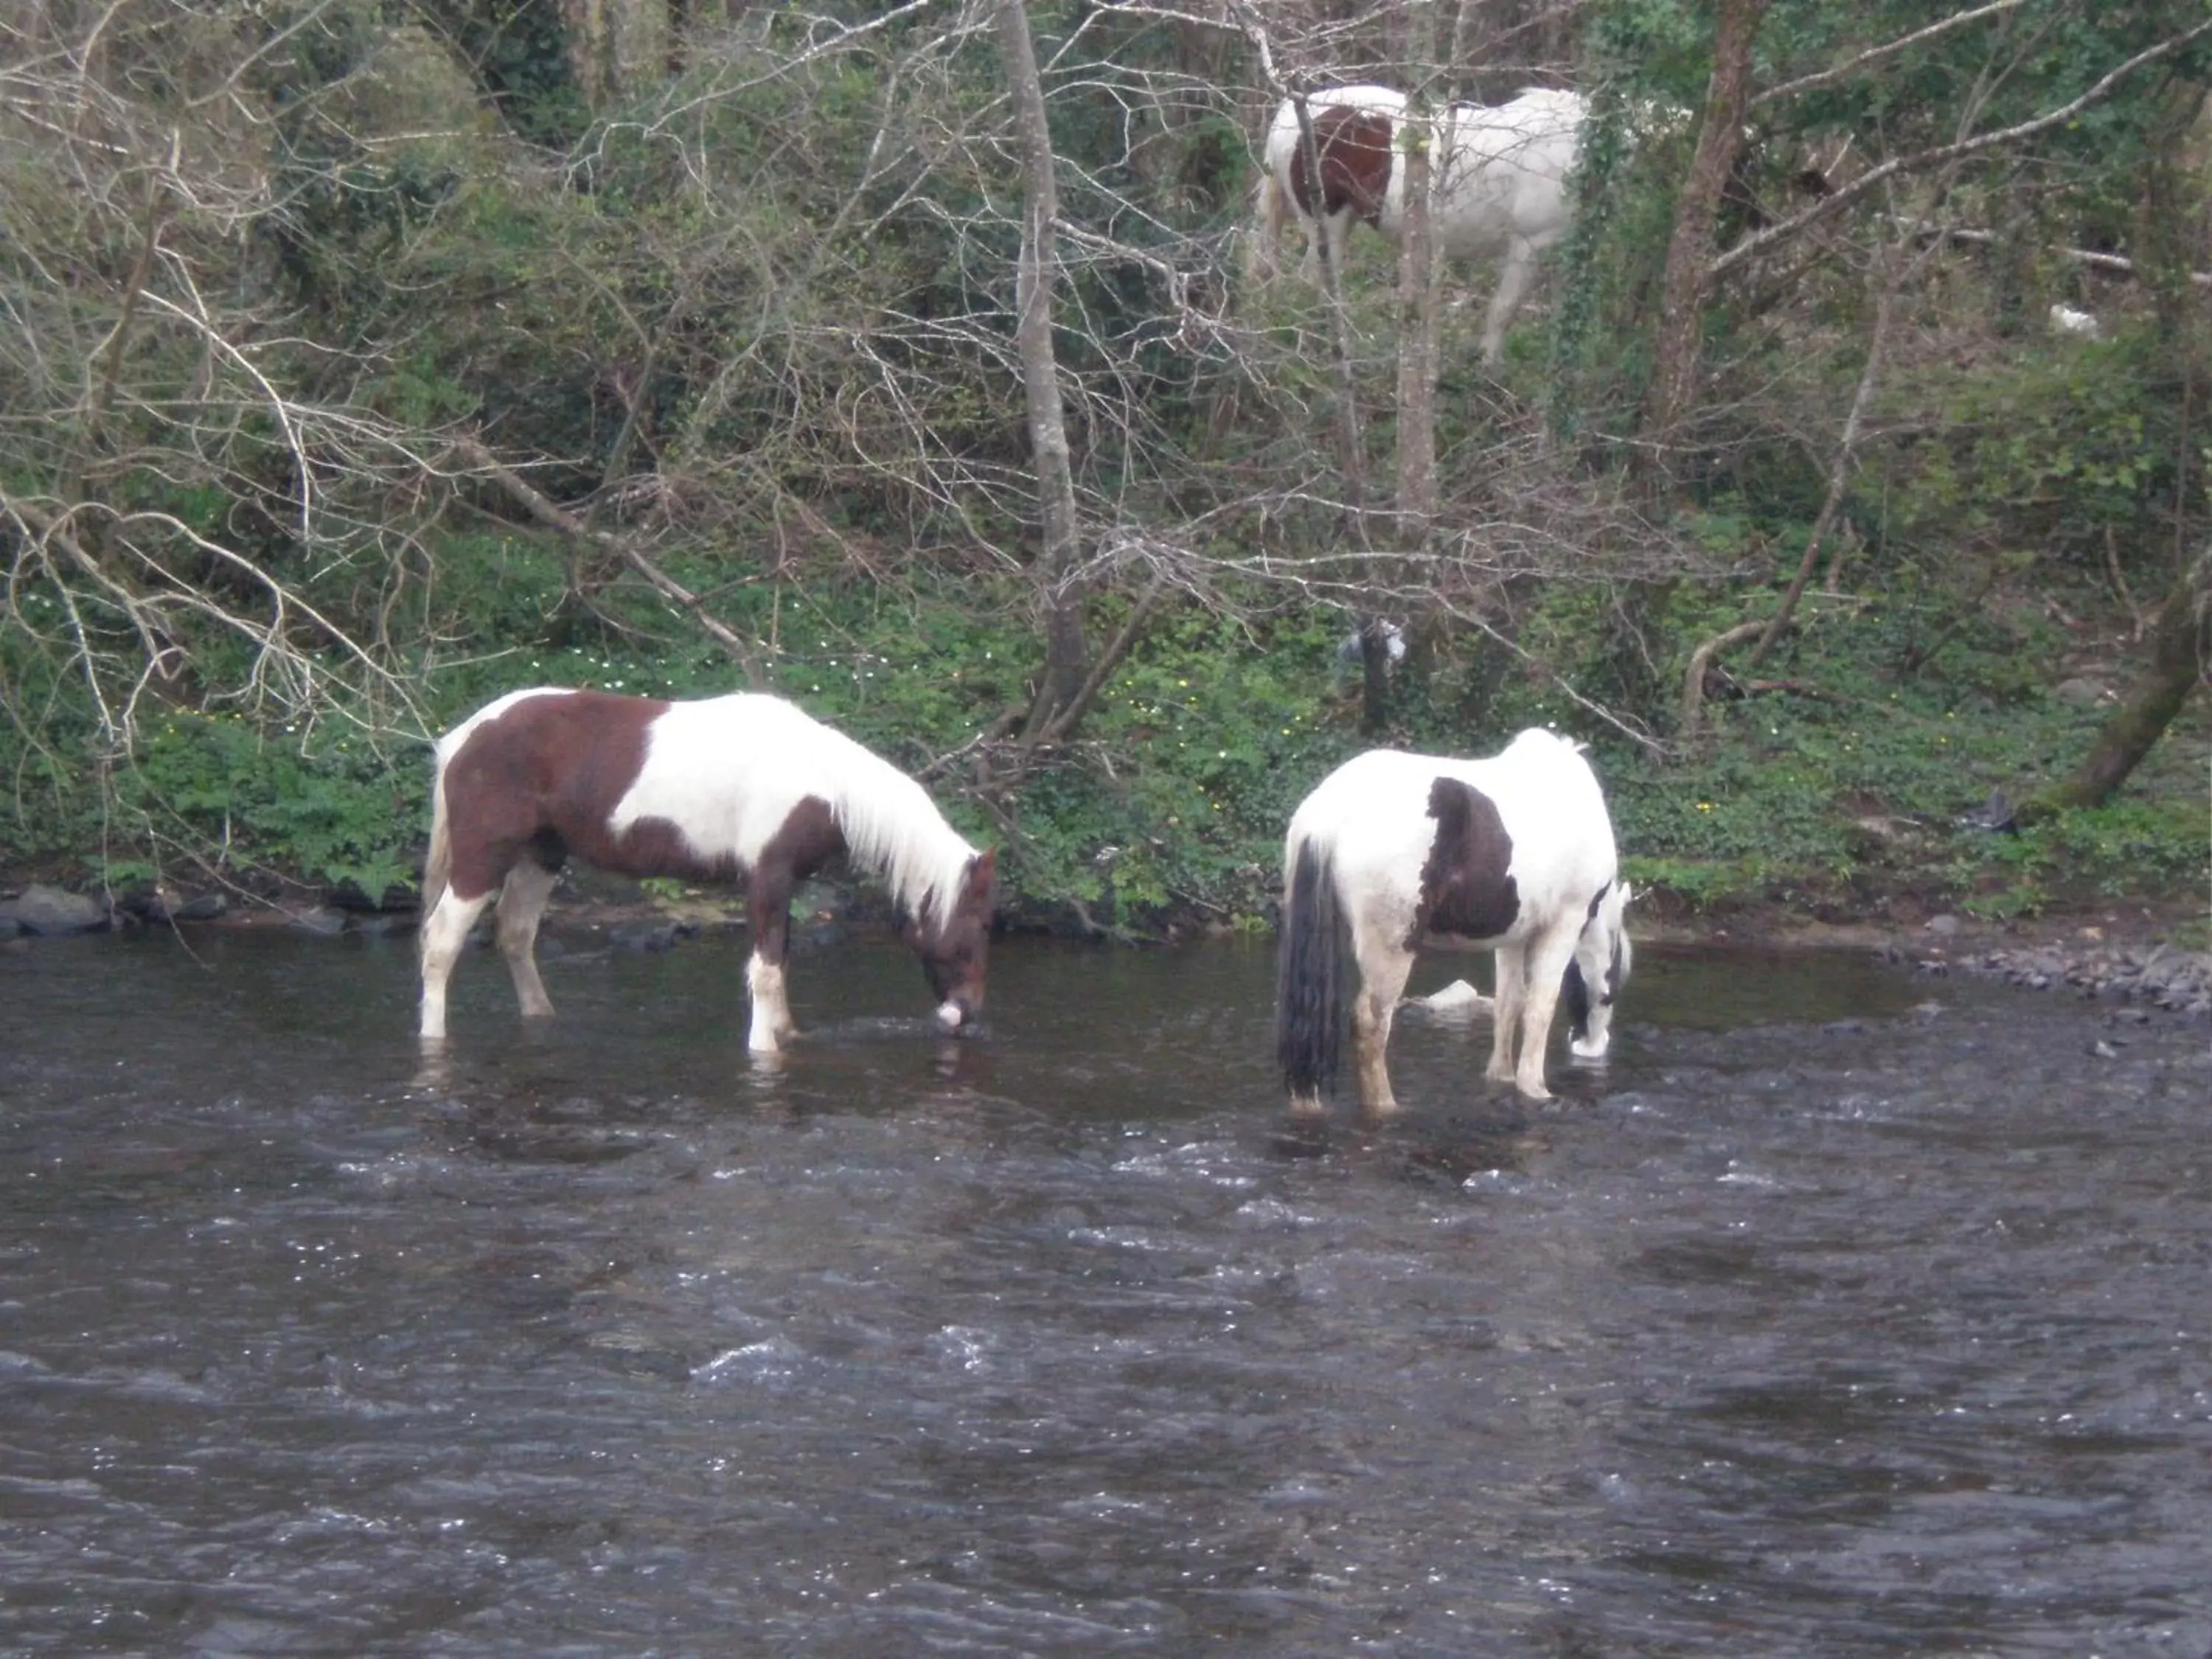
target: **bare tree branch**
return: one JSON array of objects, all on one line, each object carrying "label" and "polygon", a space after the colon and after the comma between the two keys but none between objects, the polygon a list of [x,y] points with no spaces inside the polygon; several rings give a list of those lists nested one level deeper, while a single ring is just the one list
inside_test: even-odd
[{"label": "bare tree branch", "polygon": [[704,599],[673,579],[627,539],[592,527],[552,501],[492,454],[478,439],[461,435],[453,446],[471,465],[493,481],[517,503],[544,525],[602,548],[635,570],[658,591],[690,613],[701,629],[719,643],[744,672],[749,686],[758,690],[769,684],[752,647],[742,637],[706,610]]},{"label": "bare tree branch", "polygon": [[1711,263],[1708,275],[1715,280],[1765,251],[1832,217],[1898,177],[2023,141],[2062,125],[2104,98],[2136,70],[2172,53],[2212,31],[2212,18],[2131,56],[2077,97],[2052,111],[2019,124],[1887,161],[1797,214],[1748,235]]},{"label": "bare tree branch", "polygon": [[1840,64],[1756,93],[1748,100],[1747,108],[1753,108],[1840,81],[1898,52],[1921,45],[1970,23],[2017,9],[2026,0],[1990,0],[1986,3],[1863,51]]}]

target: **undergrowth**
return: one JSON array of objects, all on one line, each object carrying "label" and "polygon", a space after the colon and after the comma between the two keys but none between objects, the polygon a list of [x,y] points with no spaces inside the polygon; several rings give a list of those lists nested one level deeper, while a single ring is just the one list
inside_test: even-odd
[{"label": "undergrowth", "polygon": [[[1489,753],[1522,726],[1549,723],[1588,742],[1608,791],[1627,874],[1680,912],[1776,905],[1832,920],[1880,918],[1904,901],[2000,919],[2136,895],[2185,911],[2208,890],[2207,713],[2188,710],[2116,803],[2008,835],[1972,823],[1994,789],[2016,799],[2081,756],[2107,710],[2108,681],[2064,672],[2068,646],[2040,617],[1949,625],[1931,653],[1929,620],[1905,595],[1817,615],[1763,671],[1779,689],[1711,703],[1709,737],[1689,753],[1656,756],[1594,717],[1550,678],[1484,645],[1417,650],[1396,683],[1391,743],[1444,753]],[[1272,917],[1282,830],[1297,802],[1333,765],[1362,748],[1355,688],[1338,654],[1347,624],[1331,612],[1296,612],[1239,623],[1194,610],[1163,615],[1118,671],[1074,743],[1011,783],[981,788],[966,745],[1026,687],[1035,651],[1019,622],[995,623],[970,584],[761,588],[733,600],[740,624],[775,641],[773,686],[919,775],[971,839],[1002,846],[1008,921],[1146,939],[1194,925],[1261,929]],[[121,886],[155,877],[301,880],[369,899],[398,899],[416,880],[427,823],[427,745],[417,738],[258,729],[245,719],[176,712],[147,724],[133,757],[100,769],[61,765],[71,733],[0,728],[0,760],[14,787],[0,805],[9,866]],[[442,727],[503,690],[540,683],[674,696],[715,694],[742,684],[728,659],[686,636],[681,619],[640,609],[623,627],[538,625],[538,647],[495,651],[427,674],[432,722]],[[1544,640],[1567,679],[1600,675],[1598,635],[1563,598],[1564,613],[1525,618],[1524,637]]]}]

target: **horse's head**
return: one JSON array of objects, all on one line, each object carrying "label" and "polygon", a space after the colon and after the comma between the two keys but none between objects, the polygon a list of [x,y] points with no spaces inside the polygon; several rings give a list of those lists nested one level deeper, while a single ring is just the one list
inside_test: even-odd
[{"label": "horse's head", "polygon": [[1601,1061],[1608,1052],[1613,1006],[1631,970],[1633,952],[1625,925],[1625,910],[1633,891],[1627,882],[1617,879],[1602,891],[1594,902],[1563,980],[1562,993],[1571,1019],[1570,1049],[1578,1060]]},{"label": "horse's head", "polygon": [[906,941],[918,952],[938,1005],[935,1018],[947,1033],[961,1032],[976,1022],[984,1006],[986,972],[991,921],[996,897],[995,848],[972,857],[941,921],[933,914],[906,922]]}]

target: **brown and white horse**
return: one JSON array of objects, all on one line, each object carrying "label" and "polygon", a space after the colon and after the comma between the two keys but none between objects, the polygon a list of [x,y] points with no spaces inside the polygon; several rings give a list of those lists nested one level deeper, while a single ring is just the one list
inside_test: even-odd
[{"label": "brown and white horse", "polygon": [[[1563,237],[1571,224],[1573,202],[1565,185],[1576,158],[1588,100],[1573,92],[1534,88],[1498,106],[1455,104],[1430,117],[1432,234],[1446,258],[1499,259],[1499,275],[1480,339],[1485,362],[1497,361],[1506,325],[1529,284],[1536,257]],[[1404,129],[1408,120],[1407,95],[1386,86],[1354,85],[1316,91],[1305,99],[1320,183],[1316,185],[1296,103],[1288,100],[1279,108],[1267,135],[1254,267],[1262,276],[1273,271],[1285,225],[1294,212],[1307,235],[1306,275],[1317,278],[1319,242],[1325,234],[1331,266],[1340,276],[1352,225],[1367,222],[1395,246],[1402,235],[1404,212]]]},{"label": "brown and white horse", "polygon": [[939,1003],[936,1018],[947,1032],[971,1026],[982,1009],[996,854],[972,848],[944,818],[920,785],[857,743],[777,697],[744,693],[694,702],[666,702],[584,690],[535,689],[504,696],[447,734],[435,747],[433,831],[424,879],[419,1031],[426,1045],[446,1037],[447,981],[473,923],[495,896],[497,939],[526,1017],[553,1012],[533,958],[536,933],[559,869],[568,856],[626,875],[747,882],[752,951],[748,967],[751,1049],[773,1054],[794,1033],[785,984],[789,902],[795,885],[841,854],[885,880]]},{"label": "brown and white horse", "polygon": [[1348,1005],[1361,1105],[1376,1115],[1396,1109],[1384,1059],[1395,1013],[1419,950],[1491,949],[1496,952],[1496,1023],[1488,1079],[1513,1083],[1530,1099],[1549,1099],[1544,1074],[1549,1034],[1560,997],[1568,1000],[1573,1056],[1593,1065],[1607,1054],[1613,1005],[1632,965],[1624,921],[1631,888],[1619,878],[1614,840],[1599,783],[1577,744],[1548,731],[1529,729],[1495,757],[1472,761],[1375,750],[1347,761],[1313,791],[1294,814],[1286,837],[1277,1014],[1278,1054],[1296,1113],[1316,1114],[1336,1069]]}]

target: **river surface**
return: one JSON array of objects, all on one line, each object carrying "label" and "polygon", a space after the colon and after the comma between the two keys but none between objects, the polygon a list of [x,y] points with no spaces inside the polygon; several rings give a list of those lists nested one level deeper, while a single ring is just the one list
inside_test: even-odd
[{"label": "river surface", "polygon": [[793,963],[803,1047],[773,1069],[743,1051],[740,943],[697,941],[661,956],[574,949],[546,969],[560,1019],[525,1031],[496,958],[474,952],[457,975],[449,1065],[424,1075],[412,1043],[410,943],[235,934],[59,940],[0,954],[0,1653],[281,1655],[2016,1655],[2206,1656],[2212,1650],[2212,1057],[2202,1024],[2112,1025],[2098,1005],[1885,970],[1858,957],[1641,952],[1609,1069],[1533,1108],[1480,1082],[1488,1030],[1402,1021],[1392,1053],[1403,1119],[1294,1126],[1269,1073],[1269,951],[1231,944],[1148,953],[1002,943],[986,1035],[957,1045],[928,1036],[921,973],[896,947],[841,945]]}]

